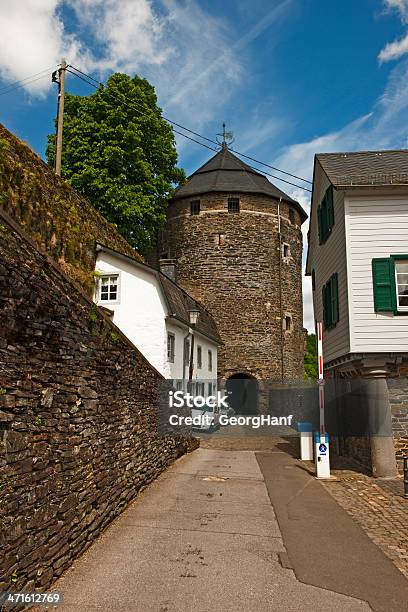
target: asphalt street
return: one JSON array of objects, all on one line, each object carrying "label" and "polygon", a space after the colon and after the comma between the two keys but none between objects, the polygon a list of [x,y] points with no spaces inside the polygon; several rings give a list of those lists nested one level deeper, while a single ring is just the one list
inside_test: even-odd
[{"label": "asphalt street", "polygon": [[[66,573],[53,587],[65,596],[60,612],[96,610],[155,612],[260,612],[264,611],[311,612],[383,610],[387,612],[403,609],[408,599],[407,582],[393,565],[311,475],[299,468],[291,455],[275,446],[270,451],[200,449],[180,459],[143,492]],[[326,516],[320,525],[319,516]]]}]

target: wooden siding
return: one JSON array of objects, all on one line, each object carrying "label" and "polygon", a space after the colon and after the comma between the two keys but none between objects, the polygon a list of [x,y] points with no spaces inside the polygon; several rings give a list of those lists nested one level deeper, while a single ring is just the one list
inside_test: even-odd
[{"label": "wooden siding", "polygon": [[372,258],[387,257],[393,254],[408,254],[408,196],[373,195],[364,197],[346,196],[345,205],[346,236],[348,247],[348,260],[350,303],[350,352],[408,352],[408,316],[389,313],[375,313],[374,308],[372,271]]},{"label": "wooden siding", "polygon": [[324,357],[326,363],[349,352],[350,346],[349,335],[348,291],[347,284],[345,226],[344,215],[344,201],[343,192],[334,190],[334,210],[335,222],[330,236],[324,244],[319,245],[317,209],[330,183],[317,160],[315,176],[314,195],[310,228],[310,246],[309,265],[310,271],[315,270],[316,288],[313,293],[314,315],[316,320],[323,320],[322,287],[336,271],[338,275],[339,303],[339,320],[335,327],[324,331],[323,339]]}]

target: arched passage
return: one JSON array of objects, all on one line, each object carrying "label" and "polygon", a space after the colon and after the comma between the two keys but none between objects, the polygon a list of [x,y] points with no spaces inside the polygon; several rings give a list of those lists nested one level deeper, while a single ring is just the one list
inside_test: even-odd
[{"label": "arched passage", "polygon": [[258,384],[256,379],[248,374],[240,373],[231,376],[226,382],[226,388],[229,393],[229,403],[234,410],[236,414],[247,415],[258,414]]}]

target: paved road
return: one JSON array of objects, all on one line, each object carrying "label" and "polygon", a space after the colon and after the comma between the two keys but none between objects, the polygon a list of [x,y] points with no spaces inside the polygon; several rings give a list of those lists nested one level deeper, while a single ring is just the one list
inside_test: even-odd
[{"label": "paved road", "polygon": [[[303,612],[361,612],[371,609],[366,601],[298,581],[293,570],[284,567],[288,560],[284,541],[255,452],[201,449],[183,457],[137,498],[56,584],[54,588],[64,594],[65,602],[60,612],[94,610],[151,612]],[[270,481],[270,466],[266,465],[265,472]]]}]

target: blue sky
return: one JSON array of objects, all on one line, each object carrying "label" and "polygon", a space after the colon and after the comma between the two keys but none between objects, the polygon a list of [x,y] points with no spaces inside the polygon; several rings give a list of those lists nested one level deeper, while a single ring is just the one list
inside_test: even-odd
[{"label": "blue sky", "polygon": [[[43,156],[47,134],[52,131],[56,107],[55,87],[50,82],[49,71],[37,80],[3,95],[9,84],[49,68],[63,56],[71,63],[102,80],[116,70],[143,75],[156,86],[159,101],[167,116],[211,138],[220,131],[223,120],[235,135],[234,147],[252,156],[310,179],[314,153],[325,151],[408,147],[408,0],[223,0],[26,0],[22,3],[11,0],[1,0],[0,5],[0,24],[3,42],[0,51],[0,121]],[[190,173],[207,159],[211,152],[178,136],[177,141],[181,165]],[[305,279],[305,324],[310,328],[313,322],[309,281]],[[67,84],[68,91],[85,95],[92,90],[69,74]],[[278,186],[297,198],[308,209],[308,194],[275,180]]]}]

